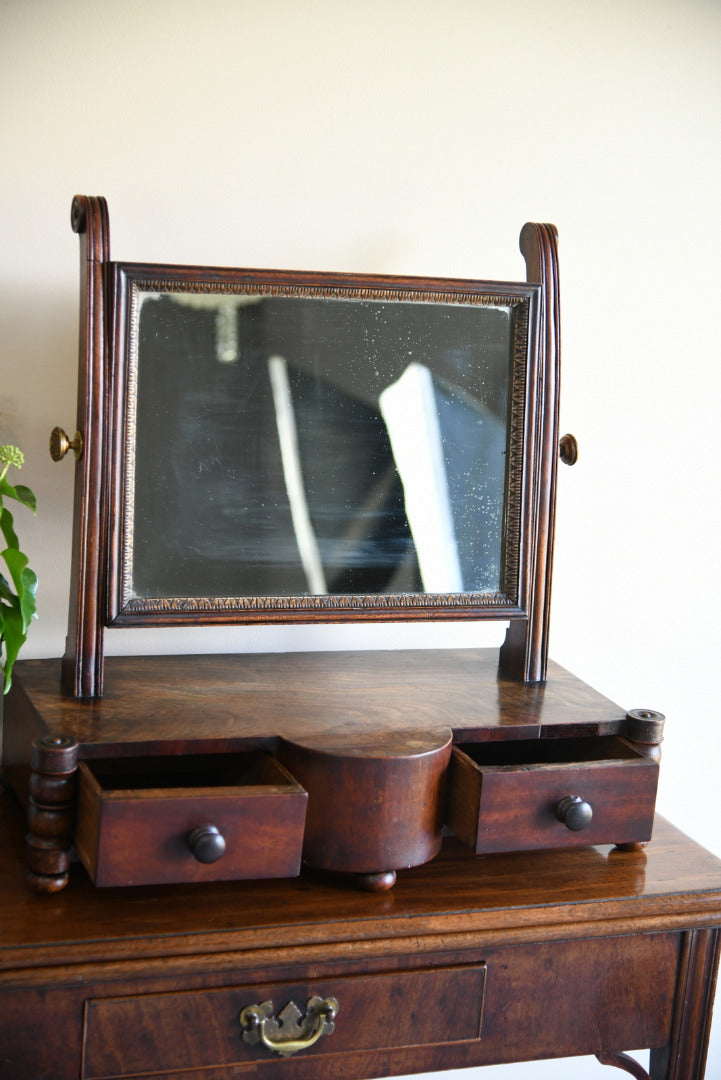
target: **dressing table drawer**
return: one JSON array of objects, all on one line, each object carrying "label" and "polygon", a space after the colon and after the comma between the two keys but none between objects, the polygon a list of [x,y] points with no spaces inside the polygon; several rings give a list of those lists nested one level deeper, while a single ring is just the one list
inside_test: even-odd
[{"label": "dressing table drawer", "polygon": [[454,747],[450,767],[448,824],[458,838],[479,853],[488,853],[601,844],[644,843],[651,837],[659,765],[641,754],[620,737],[588,737],[466,744]]},{"label": "dressing table drawer", "polygon": [[307,794],[280,763],[267,753],[249,753],[83,761],[78,766],[79,785],[75,847],[95,884],[105,886],[155,884],[294,876],[299,873],[307,801]]},{"label": "dressing table drawer", "polygon": [[[347,1053],[446,1043],[477,1042],[481,1038],[486,964],[328,979],[310,983],[299,982],[90,1000],[85,1003],[82,1080],[106,1080],[115,1077],[194,1074],[195,1070],[236,1066],[254,1071],[262,1064],[282,1063],[282,1070],[292,1076],[296,1055],[299,1061]],[[252,1017],[265,1014],[264,1022],[254,1023]]]}]

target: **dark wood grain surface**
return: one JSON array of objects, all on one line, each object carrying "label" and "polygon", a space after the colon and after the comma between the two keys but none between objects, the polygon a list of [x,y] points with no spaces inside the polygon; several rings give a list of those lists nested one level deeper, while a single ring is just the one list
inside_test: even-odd
[{"label": "dark wood grain surface", "polygon": [[552,662],[546,684],[526,684],[498,671],[497,649],[461,649],[204,656],[107,657],[104,698],[78,701],[61,693],[60,664],[54,660],[29,660],[17,664],[10,710],[23,708],[21,698],[27,696],[51,733],[72,735],[83,746],[83,755],[139,752],[143,745],[165,739],[165,753],[192,743],[194,750],[239,748],[240,743],[269,744],[279,736],[323,733],[339,749],[351,747],[368,732],[387,736],[453,730],[456,741],[539,737],[557,728],[568,734],[618,734],[625,722],[625,711]]},{"label": "dark wood grain surface", "polygon": [[230,949],[260,949],[283,940],[317,948],[326,957],[337,947],[372,936],[386,942],[389,950],[408,948],[411,936],[453,935],[459,942],[482,929],[486,938],[525,940],[538,934],[567,937],[569,920],[602,934],[642,915],[650,928],[685,896],[681,918],[686,925],[721,916],[721,862],[662,819],[657,819],[653,841],[643,852],[617,852],[607,847],[476,857],[451,839],[446,841],[439,857],[424,866],[400,873],[394,891],[375,896],[349,888],[345,877],[310,873],[291,880],[97,890],[80,866],[75,867],[66,890],[50,899],[32,894],[23,881],[23,815],[12,794],[6,791],[0,796],[0,827],[4,841],[0,850],[0,953],[2,966],[43,964],[72,957],[74,961],[202,952],[206,955]]}]

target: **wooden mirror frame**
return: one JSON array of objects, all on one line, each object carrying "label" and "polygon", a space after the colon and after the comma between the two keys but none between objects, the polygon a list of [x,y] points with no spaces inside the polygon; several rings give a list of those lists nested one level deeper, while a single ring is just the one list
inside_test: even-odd
[{"label": "wooden mirror frame", "polygon": [[[174,625],[266,621],[329,621],[437,617],[440,611],[449,618],[517,618],[527,611],[528,576],[521,561],[521,524],[527,514],[531,486],[523,472],[533,433],[532,414],[525,409],[526,385],[536,382],[538,285],[405,278],[113,263],[108,264],[112,302],[109,454],[111,464],[108,487],[113,509],[109,517],[108,584],[105,623],[109,626]],[[228,591],[234,568],[227,561],[216,584],[186,585],[193,566],[184,563],[184,592],[170,591],[156,580],[152,592],[136,591],[137,484],[150,462],[162,472],[166,466],[157,456],[180,446],[184,459],[192,442],[192,416],[165,433],[156,452],[140,448],[145,394],[152,397],[156,356],[141,357],[142,312],[149,297],[180,299],[189,296],[213,304],[232,296],[271,301],[270,335],[283,324],[285,303],[311,321],[322,305],[319,322],[299,354],[311,356],[316,387],[339,386],[353,403],[375,398],[371,364],[350,365],[360,383],[347,392],[338,357],[322,366],[320,359],[329,334],[343,333],[344,319],[359,317],[344,347],[346,359],[368,328],[365,319],[400,317],[404,333],[409,331],[405,319],[444,320],[438,347],[448,344],[448,356],[456,362],[454,308],[465,322],[471,317],[474,335],[484,332],[484,314],[500,308],[509,315],[509,341],[503,357],[507,401],[503,440],[503,506],[499,573],[495,586],[443,591],[436,572],[434,588],[377,590],[342,588],[282,592],[272,571],[267,593],[256,578],[248,594]],[[235,416],[235,441],[244,433],[249,448],[264,436],[264,427],[253,431],[247,386],[242,384],[243,429]],[[474,376],[485,348],[478,343],[478,356],[457,376],[459,389]],[[142,516],[146,532],[165,533],[146,503]],[[265,485],[263,495],[272,507],[266,527],[283,514]],[[393,347],[384,350],[383,332],[376,366],[398,355]],[[149,414],[156,430],[163,424],[158,401]],[[167,495],[173,507],[182,494],[175,489]],[[308,489],[319,493],[311,471],[307,476]],[[346,437],[353,413],[344,417],[343,430]],[[406,344],[421,348],[421,339],[409,338]],[[225,468],[232,468],[223,451],[218,451]],[[252,561],[250,533],[245,564]],[[160,558],[173,562],[167,545]],[[480,381],[469,394],[483,394]],[[174,388],[182,379],[180,372],[170,381]],[[164,405],[171,388],[166,386],[161,396]],[[192,330],[184,323],[181,340]],[[220,417],[214,433],[223,434]],[[257,357],[248,361],[256,374]],[[193,380],[192,400],[200,388]],[[478,532],[482,532],[482,519],[475,519]],[[213,482],[206,475],[203,491]],[[272,569],[282,574],[281,562]]]},{"label": "wooden mirror frame", "polygon": [[[526,682],[544,681],[546,673],[558,447],[559,322],[557,236],[554,226],[529,223],[521,231],[520,246],[526,263],[527,283],[538,290],[520,289],[518,283],[443,282],[444,288],[457,293],[495,289],[499,295],[538,293],[537,332],[530,343],[524,390],[519,498],[518,591],[513,603],[479,604],[470,593],[428,598],[412,603],[372,598],[373,603],[342,604],[335,598],[294,598],[280,605],[264,604],[179,611],[171,605],[158,612],[139,612],[132,625],[166,625],[260,621],[329,621],[488,618],[511,620],[500,656],[502,668]],[[110,259],[108,209],[103,197],[75,196],[70,223],[80,238],[80,315],[76,463],[70,611],[63,674],[64,689],[74,697],[91,698],[103,695],[104,628],[117,618],[119,463],[121,459],[118,389],[112,360],[127,298],[123,274]],[[274,280],[326,288],[370,286],[395,292],[429,284],[421,279],[319,274],[275,274]],[[148,266],[142,270],[162,278],[163,268]],[[188,275],[200,275],[204,268],[188,269]]]}]

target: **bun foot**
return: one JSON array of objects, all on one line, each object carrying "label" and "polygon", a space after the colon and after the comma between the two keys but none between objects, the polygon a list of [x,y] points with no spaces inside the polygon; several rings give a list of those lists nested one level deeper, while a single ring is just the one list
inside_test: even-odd
[{"label": "bun foot", "polygon": [[620,843],[615,845],[616,850],[624,852],[639,852],[644,850],[647,845],[647,842],[627,842],[625,843]]},{"label": "bun foot", "polygon": [[389,871],[357,875],[357,881],[360,887],[366,891],[375,892],[384,892],[390,890],[394,885],[396,881],[396,872],[392,870]]}]

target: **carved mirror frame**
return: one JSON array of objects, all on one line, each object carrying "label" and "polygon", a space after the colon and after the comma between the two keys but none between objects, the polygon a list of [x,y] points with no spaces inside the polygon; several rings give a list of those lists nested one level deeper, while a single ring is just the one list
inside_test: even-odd
[{"label": "carved mirror frame", "polygon": [[[455,281],[399,277],[186,268],[110,262],[108,206],[102,197],[75,196],[70,223],[80,238],[80,323],[76,458],[71,595],[63,678],[65,691],[81,699],[102,696],[105,628],[112,625],[176,625],[265,621],[328,621],[436,619],[508,619],[510,624],[499,658],[504,669],[527,682],[544,681],[546,671],[558,449],[559,328],[557,238],[554,226],[529,223],[522,229],[520,245],[526,264],[526,282]],[[133,452],[128,443],[126,363],[128,320],[137,283],[159,288],[169,281],[212,290],[247,284],[285,295],[383,299],[416,298],[446,302],[522,304],[528,332],[522,350],[513,342],[509,451],[508,526],[513,536],[499,594],[395,594],[380,596],[229,597],[134,603],[128,593],[124,560],[127,556],[128,502],[124,494],[124,466]]]}]

